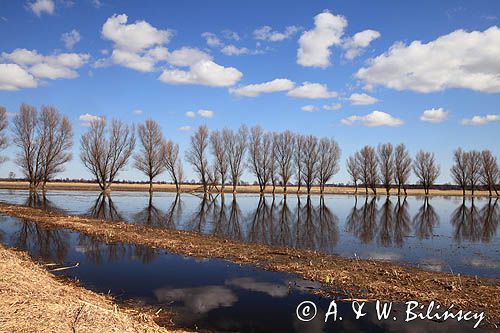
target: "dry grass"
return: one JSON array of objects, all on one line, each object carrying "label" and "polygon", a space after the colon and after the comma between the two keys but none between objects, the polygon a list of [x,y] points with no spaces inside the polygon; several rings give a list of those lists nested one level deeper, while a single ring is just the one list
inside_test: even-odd
[{"label": "dry grass", "polygon": [[154,323],[152,314],[147,314],[129,309],[120,308],[109,298],[95,293],[70,283],[64,283],[58,280],[41,266],[34,263],[25,253],[9,250],[0,245],[0,332],[140,332],[163,333],[168,331]]},{"label": "dry grass", "polygon": [[412,267],[399,265],[387,262],[343,258],[305,250],[274,247],[265,245],[251,244],[198,234],[193,232],[168,230],[120,222],[113,222],[73,216],[67,216],[22,206],[4,204],[0,204],[0,212],[9,215],[41,223],[47,226],[67,228],[102,239],[107,242],[128,242],[156,248],[162,248],[174,253],[207,258],[213,257],[226,259],[241,264],[252,264],[264,269],[295,273],[305,278],[323,283],[331,296],[341,293],[352,298],[376,299],[399,302],[414,300],[426,303],[434,300],[443,306],[454,304],[455,308],[473,311],[484,311],[489,325],[500,326],[500,314],[497,309],[500,302],[500,287],[499,280],[456,275],[445,273],[424,271]]},{"label": "dry grass", "polygon": [[[47,190],[84,190],[99,191],[100,189],[96,183],[86,183],[72,182],[64,183],[55,182],[47,184]],[[111,188],[114,191],[149,191],[149,184],[114,183]],[[331,186],[325,188],[324,194],[344,194],[351,195],[355,194],[355,187],[339,187]],[[0,188],[7,189],[29,189],[28,182],[18,182],[0,181]],[[462,190],[447,190],[431,189],[429,196],[462,196]],[[181,193],[202,192],[202,186],[195,184],[183,184],[181,187]],[[259,187],[255,185],[242,185],[237,187],[237,193],[259,193]],[[171,184],[154,184],[154,190],[158,192],[176,192],[175,185]],[[409,196],[425,196],[424,189],[408,189],[407,191]],[[484,197],[489,195],[488,191],[475,191],[475,196],[480,197]],[[292,194],[297,194],[297,186],[288,186],[287,193]],[[319,187],[316,186],[312,188],[311,194],[320,194]],[[271,186],[267,186],[265,193],[269,193],[273,192]],[[282,187],[276,187],[276,193],[283,193]],[[378,194],[385,196],[385,190],[378,189]],[[358,188],[358,194],[364,195],[364,189]],[[390,194],[397,195],[397,189],[391,189]],[[228,186],[224,191],[230,193],[232,189]],[[300,193],[305,194],[303,186]],[[466,195],[471,195],[468,191]]]}]

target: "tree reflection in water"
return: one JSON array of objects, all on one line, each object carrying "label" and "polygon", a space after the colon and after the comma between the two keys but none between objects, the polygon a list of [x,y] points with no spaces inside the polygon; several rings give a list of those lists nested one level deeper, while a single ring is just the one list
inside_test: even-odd
[{"label": "tree reflection in water", "polygon": [[415,235],[419,240],[432,238],[433,234],[433,230],[439,223],[439,217],[430,202],[429,198],[425,197],[422,205],[413,219],[413,224],[415,231]]},{"label": "tree reflection in water", "polygon": [[347,218],[346,223],[346,230],[351,233],[358,238],[364,243],[370,243],[374,238],[376,230],[376,221],[377,217],[376,198],[374,197],[370,198],[366,195],[364,203],[360,208],[357,208],[357,199],[355,200],[355,204]]},{"label": "tree reflection in water", "polygon": [[458,242],[466,241],[479,242],[490,242],[496,234],[496,230],[499,222],[499,213],[497,205],[498,199],[494,200],[493,202],[491,198],[479,211],[475,204],[474,199],[472,199],[470,207],[467,207],[465,197],[460,206],[455,209],[450,218],[451,222],[454,227],[454,240]]},{"label": "tree reflection in water", "polygon": [[86,215],[90,216],[97,219],[107,220],[114,221],[119,221],[123,220],[122,216],[119,213],[115,206],[111,197],[108,193],[101,193],[97,198],[93,207],[92,206]]},{"label": "tree reflection in water", "polygon": [[182,214],[182,203],[180,199],[180,195],[178,193],[175,198],[172,202],[166,213],[163,213],[154,203],[152,195],[149,196],[148,205],[142,210],[134,215],[133,218],[134,223],[143,224],[147,226],[165,228],[175,230],[177,223],[180,219]]},{"label": "tree reflection in water", "polygon": [[408,204],[406,197],[402,200],[399,196],[394,209],[394,222],[395,220],[394,229],[394,235],[393,239],[396,246],[401,247],[404,243],[404,237],[410,235],[411,230],[410,223],[410,218]]}]

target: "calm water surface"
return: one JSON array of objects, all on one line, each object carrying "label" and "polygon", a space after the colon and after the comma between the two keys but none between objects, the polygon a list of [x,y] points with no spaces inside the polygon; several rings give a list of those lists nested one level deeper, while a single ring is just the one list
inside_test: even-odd
[{"label": "calm water surface", "polygon": [[500,200],[484,198],[474,200],[457,197],[435,197],[428,199],[416,197],[400,198],[339,196],[311,197],[290,195],[286,198],[245,194],[204,197],[186,194],[178,196],[174,193],[155,193],[151,200],[146,192],[115,192],[109,197],[104,197],[95,192],[59,191],[49,191],[46,201],[40,198],[29,199],[27,191],[13,190],[0,190],[0,201],[29,205],[74,215],[83,215],[110,220],[123,220],[127,222],[180,230],[189,230],[249,242],[316,250],[326,253],[344,256],[407,262],[424,269],[490,277],[500,277],[500,238],[497,231],[500,220]]}]

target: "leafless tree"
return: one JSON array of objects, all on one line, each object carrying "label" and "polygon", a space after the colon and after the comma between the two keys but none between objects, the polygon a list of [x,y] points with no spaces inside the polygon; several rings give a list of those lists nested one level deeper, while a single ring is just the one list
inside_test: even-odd
[{"label": "leafless tree", "polygon": [[270,179],[272,158],[272,137],[269,141],[269,135],[265,135],[263,129],[259,126],[251,127],[250,133],[249,148],[248,146],[249,154],[249,161],[250,169],[257,179],[259,186],[260,193],[263,193]]},{"label": "leafless tree", "polygon": [[481,158],[481,154],[478,150],[475,150],[468,152],[467,167],[468,183],[471,188],[471,193],[474,197],[475,188],[479,185],[481,178],[481,167],[482,163]]},{"label": "leafless tree", "polygon": [[210,135],[211,150],[214,157],[215,158],[213,167],[214,177],[216,176],[217,179],[220,180],[221,186],[221,192],[225,191],[224,190],[225,184],[228,177],[229,169],[229,153],[225,145],[224,137],[222,132],[218,131],[213,131]]},{"label": "leafless tree", "polygon": [[236,193],[236,188],[239,183],[241,176],[243,172],[243,161],[245,154],[247,146],[248,130],[246,126],[242,125],[236,133],[229,129],[224,129],[223,134],[224,146],[227,151],[228,157],[231,180],[233,193]]},{"label": "leafless tree", "polygon": [[68,118],[61,115],[58,110],[53,107],[44,106],[40,114],[34,107],[22,103],[19,113],[14,118],[14,144],[22,150],[17,154],[17,162],[30,184],[30,190],[36,191],[40,185],[45,189],[45,184],[56,174],[64,170],[64,166],[72,157],[70,150],[72,146],[73,134],[71,125]]},{"label": "leafless tree", "polygon": [[497,160],[489,150],[483,150],[481,153],[481,180],[484,185],[488,187],[489,195],[492,196],[492,190],[494,190],[496,195],[499,195],[496,185],[499,181],[500,177],[500,171],[498,165]]},{"label": "leafless tree", "polygon": [[209,129],[204,125],[198,128],[195,134],[191,136],[191,146],[187,153],[186,157],[188,162],[192,165],[196,172],[199,176],[205,193],[208,189],[209,175],[209,167],[207,157],[207,149],[209,142]]},{"label": "leafless tree", "polygon": [[398,197],[401,192],[401,187],[403,187],[404,193],[407,196],[407,192],[406,185],[411,173],[412,159],[409,153],[404,144],[401,143],[395,147],[394,156],[394,162],[395,166],[394,173],[394,179],[396,184],[398,188]]},{"label": "leafless tree", "polygon": [[357,163],[360,168],[361,181],[363,182],[365,189],[365,193],[368,194],[368,187],[372,190],[375,195],[376,193],[376,185],[379,179],[378,174],[378,161],[376,153],[374,148],[368,145],[363,147],[360,151],[356,153],[356,157]]},{"label": "leafless tree", "polygon": [[81,144],[80,157],[84,165],[96,179],[102,192],[107,192],[121,170],[125,167],[135,148],[135,130],[134,126],[129,126],[119,120],[113,119],[109,128],[107,125],[107,121],[104,117],[91,121],[89,128],[85,134],[81,137]]},{"label": "leafless tree", "polygon": [[394,164],[393,147],[391,143],[387,143],[378,145],[378,156],[380,164],[380,169],[382,185],[383,185],[386,191],[386,195],[389,196],[392,182],[394,177],[394,171],[395,167]]},{"label": "leafless tree", "polygon": [[145,123],[138,126],[138,132],[139,140],[141,145],[140,152],[134,155],[134,167],[143,173],[148,177],[149,185],[149,192],[153,193],[153,182],[155,178],[165,171],[166,167],[164,162],[166,153],[165,146],[165,139],[163,135],[159,124],[155,121],[149,118]]},{"label": "leafless tree", "polygon": [[180,190],[180,185],[183,180],[183,171],[182,162],[179,156],[179,145],[175,143],[170,140],[165,142],[163,150],[165,151],[163,164],[164,163],[165,167],[176,187],[176,191],[179,192]]},{"label": "leafless tree", "polygon": [[352,155],[348,157],[346,164],[347,168],[347,172],[348,172],[354,184],[355,188],[355,194],[357,194],[358,188],[358,183],[356,183],[360,180],[361,176],[361,171],[359,166],[355,157],[355,155]]},{"label": "leafless tree", "polygon": [[312,135],[304,136],[303,146],[303,152],[300,164],[301,164],[302,179],[307,189],[307,193],[310,194],[312,186],[317,178],[318,151],[318,138]]},{"label": "leafless tree", "polygon": [[268,169],[269,177],[272,187],[272,192],[274,196],[278,179],[277,165],[276,154],[276,148],[275,139],[276,133],[269,132],[264,134],[263,139],[263,144],[265,151],[268,151],[269,160],[268,163]]},{"label": "leafless tree", "polygon": [[305,141],[305,136],[300,134],[296,134],[295,137],[294,163],[296,171],[297,187],[297,192],[299,193],[301,189],[302,183],[302,165],[301,161],[304,153],[307,148],[304,143]]},{"label": "leafless tree", "polygon": [[450,171],[453,179],[462,189],[463,195],[464,197],[465,195],[466,188],[469,181],[468,168],[469,163],[470,155],[469,153],[464,151],[460,148],[459,148],[454,151],[453,160],[454,158],[454,163]]},{"label": "leafless tree", "polygon": [[440,167],[436,164],[435,159],[434,153],[426,152],[420,150],[417,154],[415,158],[415,162],[413,165],[413,169],[418,179],[420,184],[424,187],[425,194],[428,195],[430,187],[433,185],[440,173]]},{"label": "leafless tree", "polygon": [[330,138],[323,138],[319,140],[318,149],[318,155],[317,174],[318,180],[320,187],[320,193],[323,194],[326,183],[339,171],[339,161],[341,153],[341,150],[338,144],[334,139]]},{"label": "leafless tree", "polygon": [[293,161],[295,146],[295,137],[292,132],[287,130],[287,131],[281,133],[277,133],[273,136],[275,153],[275,158],[276,164],[277,174],[279,178],[282,183],[284,193],[286,194],[288,184],[293,174]]},{"label": "leafless tree", "polygon": [[[5,107],[0,106],[0,152],[4,150],[7,146],[8,143],[7,138],[5,131],[7,127],[7,113]],[[4,162],[6,159],[6,157],[0,155],[0,164]]]}]

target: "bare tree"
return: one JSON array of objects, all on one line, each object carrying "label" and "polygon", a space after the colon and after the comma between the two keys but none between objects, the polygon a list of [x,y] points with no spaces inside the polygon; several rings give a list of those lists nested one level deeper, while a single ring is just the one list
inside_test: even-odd
[{"label": "bare tree", "polygon": [[[7,138],[5,131],[7,127],[7,113],[5,107],[0,106],[0,152],[4,150],[7,146],[8,143]],[[6,157],[0,155],[0,164],[4,162],[6,159]]]},{"label": "bare tree", "polygon": [[354,184],[355,188],[355,194],[357,194],[358,189],[358,185],[357,183],[359,179],[360,181],[361,175],[361,171],[356,159],[355,155],[352,155],[348,157],[346,164],[347,168],[347,172],[348,172]]},{"label": "bare tree", "polygon": [[392,182],[394,177],[394,168],[395,168],[394,164],[393,147],[391,143],[387,143],[378,145],[378,156],[380,164],[380,169],[382,185],[383,185],[386,191],[386,195],[389,196]]},{"label": "bare tree", "polygon": [[229,156],[228,152],[226,148],[223,134],[219,131],[213,131],[210,135],[211,151],[215,158],[213,168],[214,177],[221,181],[221,192],[225,191],[224,190],[225,184],[228,177],[229,169]]},{"label": "bare tree", "polygon": [[153,182],[155,178],[165,171],[166,167],[164,162],[166,153],[165,146],[165,139],[163,135],[159,124],[155,121],[149,118],[145,123],[138,126],[138,130],[139,140],[141,145],[140,152],[134,155],[134,167],[143,173],[148,177],[149,185],[149,192],[153,193]]},{"label": "bare tree", "polygon": [[372,190],[375,195],[376,193],[376,185],[379,179],[378,174],[378,161],[376,153],[374,148],[368,145],[363,147],[360,151],[356,153],[356,157],[357,163],[360,168],[361,181],[363,182],[365,189],[365,193],[368,194],[368,187]]},{"label": "bare tree", "polygon": [[271,141],[269,135],[264,134],[263,129],[259,126],[251,127],[250,133],[249,148],[249,163],[252,173],[256,176],[259,187],[260,193],[263,193],[271,177],[272,151],[272,134],[271,136]]},{"label": "bare tree", "polygon": [[304,153],[307,148],[304,144],[305,140],[305,136],[300,134],[296,134],[295,137],[294,163],[295,165],[296,172],[297,186],[297,193],[299,193],[301,189],[302,183],[302,165],[301,161]]},{"label": "bare tree", "polygon": [[394,154],[394,163],[395,165],[394,176],[398,189],[398,197],[401,191],[401,187],[403,187],[404,193],[407,196],[407,192],[406,185],[411,173],[412,159],[409,153],[404,144],[400,144],[396,146]]},{"label": "bare tree", "polygon": [[462,189],[463,196],[465,196],[466,187],[469,181],[468,169],[470,154],[464,151],[460,147],[454,151],[453,160],[454,158],[454,163],[450,171],[453,179]]},{"label": "bare tree", "polygon": [[276,133],[271,133],[269,132],[264,134],[263,139],[263,143],[264,151],[268,151],[267,155],[269,156],[268,161],[268,167],[267,169],[272,187],[272,192],[274,196],[278,179],[277,167],[276,152],[276,141],[275,139]]},{"label": "bare tree", "polygon": [[440,173],[440,168],[436,163],[434,153],[426,152],[420,150],[417,154],[415,158],[415,162],[413,166],[413,169],[418,179],[420,184],[424,187],[425,195],[428,195],[430,187],[433,185]]},{"label": "bare tree", "polygon": [[181,160],[179,157],[179,145],[169,140],[165,142],[163,148],[165,152],[164,157],[164,163],[165,167],[176,187],[176,191],[179,192],[180,190],[180,185],[183,180],[183,169]]},{"label": "bare tree", "polygon": [[207,149],[209,142],[209,129],[204,125],[198,128],[195,134],[191,136],[191,147],[186,156],[188,162],[192,165],[196,172],[199,176],[205,193],[208,189],[209,175],[209,167],[207,157]]},{"label": "bare tree", "polygon": [[480,182],[481,178],[481,165],[482,163],[481,158],[481,154],[478,150],[475,150],[468,152],[467,167],[468,183],[471,188],[471,193],[473,197],[474,195],[475,189]]},{"label": "bare tree", "polygon": [[223,134],[224,146],[227,151],[233,192],[234,193],[236,192],[236,188],[240,180],[241,176],[243,172],[243,160],[247,146],[248,130],[246,126],[242,125],[236,133],[229,129],[224,129]]},{"label": "bare tree", "polygon": [[303,152],[301,160],[302,179],[307,189],[308,196],[314,183],[317,178],[318,151],[318,138],[312,135],[304,136],[303,145]]},{"label": "bare tree", "polygon": [[293,161],[295,146],[295,137],[292,132],[287,130],[287,131],[273,135],[275,154],[275,159],[276,163],[277,173],[282,184],[284,193],[286,194],[287,186],[293,174]]},{"label": "bare tree", "polygon": [[30,190],[36,191],[41,184],[43,190],[48,180],[58,173],[64,171],[64,166],[72,157],[70,150],[72,146],[73,135],[71,125],[68,118],[61,115],[58,110],[53,107],[44,106],[39,114],[35,108],[26,104],[22,104],[19,112],[14,118],[14,144],[22,150],[17,154],[17,163],[21,168],[30,185]]},{"label": "bare tree", "polygon": [[134,126],[129,126],[122,122],[116,119],[112,120],[110,128],[107,125],[107,121],[104,117],[91,121],[89,128],[85,134],[81,137],[81,146],[80,157],[84,165],[96,179],[102,192],[107,192],[119,173],[126,165],[133,152],[135,145],[135,130]]},{"label": "bare tree", "polygon": [[318,149],[318,153],[317,176],[320,187],[320,193],[323,194],[325,187],[326,183],[339,171],[339,161],[341,153],[341,150],[338,144],[334,139],[330,138],[323,138],[319,140]]},{"label": "bare tree", "polygon": [[494,190],[496,195],[499,195],[496,185],[499,181],[500,177],[500,171],[498,165],[497,160],[489,150],[483,150],[481,153],[481,159],[482,163],[481,167],[481,180],[484,185],[488,187],[489,195],[492,196],[492,190]]}]

